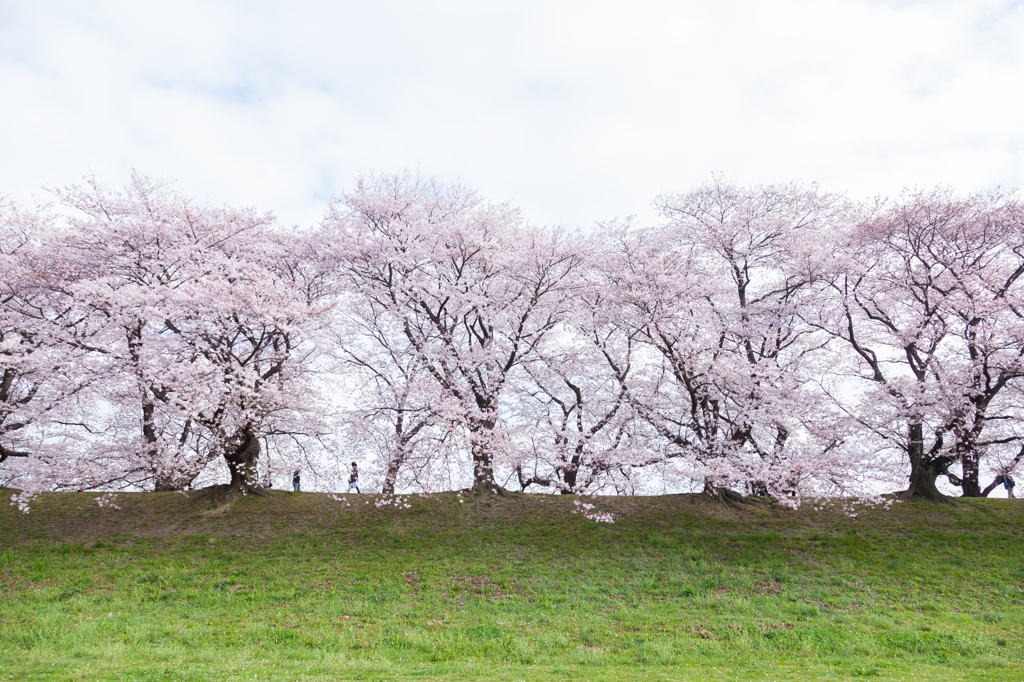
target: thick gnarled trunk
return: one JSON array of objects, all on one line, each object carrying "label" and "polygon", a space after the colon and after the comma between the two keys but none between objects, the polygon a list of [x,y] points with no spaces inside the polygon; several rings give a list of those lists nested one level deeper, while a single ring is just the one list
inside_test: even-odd
[{"label": "thick gnarled trunk", "polygon": [[261,452],[261,448],[258,435],[250,424],[240,429],[231,437],[226,442],[223,455],[231,475],[229,490],[247,493],[254,492],[258,489],[257,476],[257,462]]},{"label": "thick gnarled trunk", "polygon": [[[923,424],[919,421],[912,421],[908,427],[908,441],[907,452],[911,467],[908,489],[899,494],[899,498],[946,502],[950,502],[950,498],[939,491],[936,484],[938,477],[944,474],[951,461],[947,456],[938,457],[931,453],[926,453],[924,447],[924,431]],[[932,449],[937,450],[941,445],[940,439]]]},{"label": "thick gnarled trunk", "polygon": [[382,494],[387,495],[393,495],[395,490],[398,474],[402,465],[405,461],[408,455],[408,443],[400,441],[399,444],[392,453],[387,465],[384,482],[382,488]]},{"label": "thick gnarled trunk", "polygon": [[747,504],[751,501],[743,495],[727,487],[716,485],[709,480],[705,480],[703,490],[703,494],[714,501],[731,506]]},{"label": "thick gnarled trunk", "polygon": [[496,423],[496,419],[489,417],[473,418],[470,423],[471,450],[473,460],[474,480],[472,488],[475,495],[499,494],[503,490],[495,483],[493,465],[493,445],[491,441]]},{"label": "thick gnarled trunk", "polygon": [[912,469],[909,481],[908,489],[898,495],[904,499],[914,499],[945,502],[951,499],[939,491],[936,484],[937,479],[944,471],[944,467],[938,465],[934,462],[925,462],[919,464]]}]

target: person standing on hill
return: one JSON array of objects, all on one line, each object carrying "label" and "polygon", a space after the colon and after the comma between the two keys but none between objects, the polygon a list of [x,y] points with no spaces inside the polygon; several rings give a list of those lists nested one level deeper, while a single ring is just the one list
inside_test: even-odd
[{"label": "person standing on hill", "polygon": [[1015,482],[1008,471],[1003,475],[1003,484],[1007,491],[1008,499],[1014,499],[1014,492]]},{"label": "person standing on hill", "polygon": [[360,493],[358,486],[358,473],[357,466],[356,462],[352,462],[352,466],[349,480],[349,484],[348,489],[350,493],[354,488],[356,493]]},{"label": "person standing on hill", "polygon": [[293,492],[300,492],[300,470],[294,470],[292,481],[293,485]]}]

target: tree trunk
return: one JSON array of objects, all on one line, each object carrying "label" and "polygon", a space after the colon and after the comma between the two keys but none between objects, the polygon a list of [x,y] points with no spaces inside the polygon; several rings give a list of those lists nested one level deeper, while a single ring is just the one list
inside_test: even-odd
[{"label": "tree trunk", "polygon": [[583,445],[580,444],[576,447],[575,452],[568,465],[562,472],[562,477],[566,487],[559,492],[563,495],[575,495],[580,465],[582,460],[582,454]]},{"label": "tree trunk", "polygon": [[567,487],[560,490],[560,494],[565,495],[576,495],[575,488],[578,476],[578,463],[574,463],[563,471],[563,480]]},{"label": "tree trunk", "polygon": [[414,447],[411,443],[416,436],[429,422],[425,419],[416,422],[411,429],[406,430],[407,425],[404,416],[400,414],[396,422],[395,431],[396,445],[392,451],[388,463],[382,493],[386,495],[393,495],[399,471]]},{"label": "tree trunk", "polygon": [[156,411],[156,404],[151,394],[152,389],[147,380],[142,360],[143,330],[143,321],[136,321],[134,325],[127,330],[128,349],[138,383],[139,395],[141,403],[142,434],[146,449],[145,456],[152,469],[155,492],[177,491],[183,487],[175,483],[173,471],[165,471],[160,459],[160,449],[155,421]]},{"label": "tree trunk", "polygon": [[147,399],[144,392],[142,404],[142,431],[147,450],[147,458],[153,467],[154,485],[154,492],[176,492],[184,487],[176,483],[174,470],[168,471],[159,460],[159,449],[154,420],[155,412],[155,405],[152,400]]},{"label": "tree trunk", "polygon": [[961,481],[962,495],[965,497],[984,497],[980,484],[980,473],[979,458],[973,450],[963,451],[960,459],[963,471]]},{"label": "tree trunk", "polygon": [[471,449],[473,460],[474,473],[473,494],[478,495],[499,494],[503,492],[495,482],[493,468],[492,446],[490,439],[496,423],[493,418],[473,419],[470,424],[471,440]]},{"label": "tree trunk", "polygon": [[938,490],[936,483],[937,479],[944,471],[944,466],[934,460],[930,462],[921,462],[912,468],[908,489],[898,495],[903,499],[913,499],[943,502],[950,502],[951,498],[945,495]]},{"label": "tree trunk", "polygon": [[401,465],[405,457],[404,451],[393,452],[388,464],[382,489],[382,494],[387,495],[393,495],[395,489],[398,473]]},{"label": "tree trunk", "polygon": [[228,441],[224,450],[224,457],[229,469],[231,476],[229,491],[239,491],[247,494],[257,492],[257,461],[261,452],[261,447],[258,436],[249,424],[237,431]]},{"label": "tree trunk", "polygon": [[499,486],[495,483],[493,468],[493,444],[491,440],[496,423],[496,419],[492,416],[493,412],[490,408],[490,402],[477,395],[477,407],[484,416],[469,418],[469,425],[474,474],[474,480],[472,488],[474,495],[486,495],[499,493]]},{"label": "tree trunk", "polygon": [[740,493],[725,487],[717,486],[709,481],[705,480],[703,493],[713,500],[727,505],[734,506],[748,504],[750,501]]},{"label": "tree trunk", "polygon": [[907,452],[911,467],[908,489],[898,494],[901,499],[913,499],[945,502],[949,502],[950,498],[939,491],[936,484],[937,478],[944,473],[949,463],[948,458],[936,458],[927,456],[924,451],[923,422],[911,422],[908,428],[908,447]]},{"label": "tree trunk", "polygon": [[498,492],[498,487],[494,479],[493,464],[490,451],[486,444],[475,441],[472,446],[474,473],[473,493],[477,495],[484,495]]}]

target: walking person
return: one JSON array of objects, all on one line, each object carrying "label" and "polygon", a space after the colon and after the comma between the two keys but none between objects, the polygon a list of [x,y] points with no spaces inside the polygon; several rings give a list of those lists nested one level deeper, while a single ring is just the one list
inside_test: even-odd
[{"label": "walking person", "polygon": [[350,493],[354,488],[356,493],[360,493],[358,486],[358,473],[357,466],[356,462],[352,462],[352,466],[349,480],[349,484],[348,489]]},{"label": "walking person", "polygon": [[293,485],[293,492],[300,492],[300,470],[294,470],[292,481]]}]

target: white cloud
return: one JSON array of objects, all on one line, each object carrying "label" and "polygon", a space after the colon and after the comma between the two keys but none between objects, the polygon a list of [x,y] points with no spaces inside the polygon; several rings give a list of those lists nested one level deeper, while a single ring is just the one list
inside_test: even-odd
[{"label": "white cloud", "polygon": [[540,2],[214,3],[0,3],[0,76],[5,104],[0,109],[0,190],[21,195],[42,185],[73,181],[89,168],[112,183],[124,180],[130,167],[177,180],[181,190],[219,202],[257,204],[293,222],[314,222],[330,194],[347,189],[360,172],[417,166],[443,177],[459,176],[494,199],[513,199],[538,221],[583,224],[633,212],[650,218],[649,202],[659,192],[686,189],[720,169],[747,183],[820,178],[832,189],[858,194],[891,193],[905,185],[947,183],[965,190],[1024,183],[1024,100],[1019,83],[1024,83],[1024,7],[1017,3],[951,2],[893,3],[836,0],[734,1],[720,2]]}]

